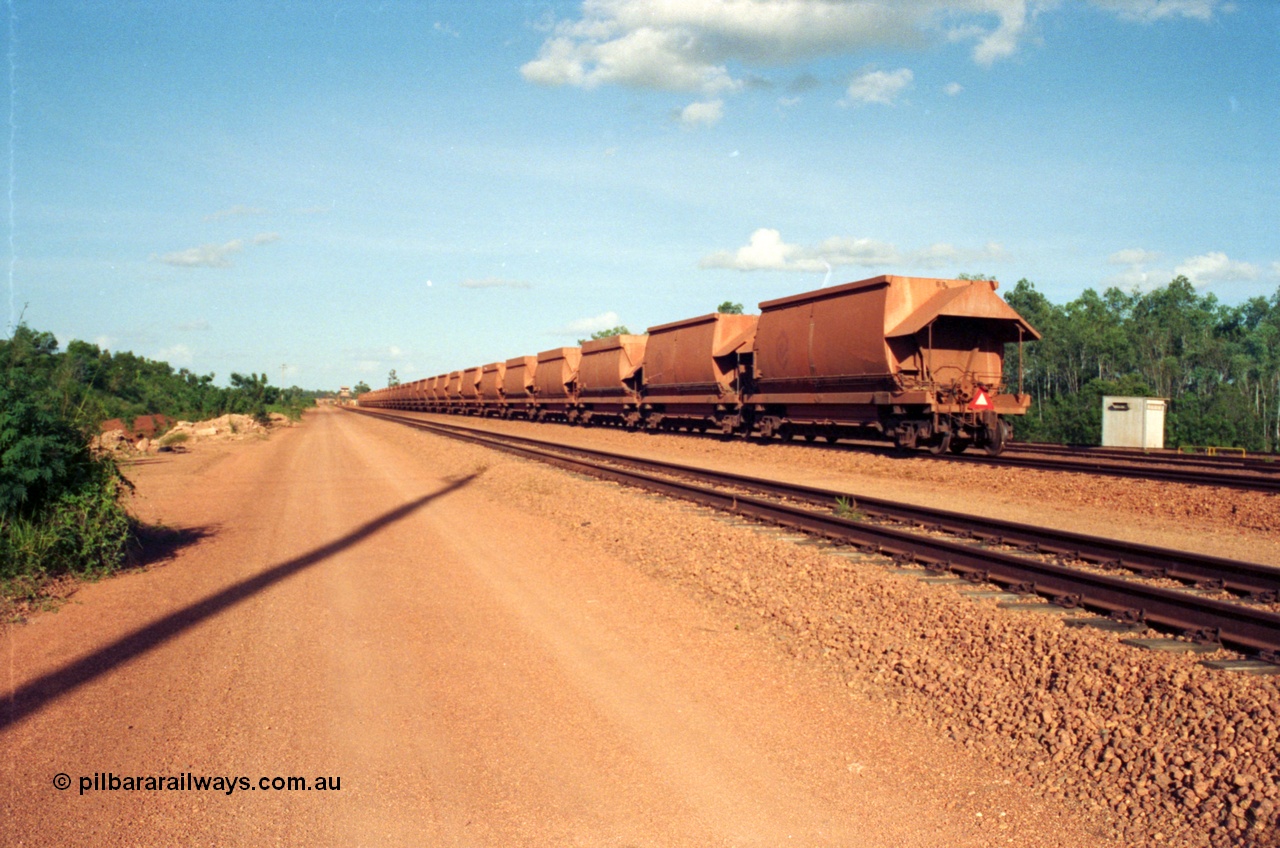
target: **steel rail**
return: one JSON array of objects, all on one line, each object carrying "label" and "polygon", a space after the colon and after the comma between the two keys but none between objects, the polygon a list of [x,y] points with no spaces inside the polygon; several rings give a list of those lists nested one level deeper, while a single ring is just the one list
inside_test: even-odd
[{"label": "steel rail", "polygon": [[974,463],[1055,471],[1064,471],[1205,486],[1211,486],[1280,494],[1280,476],[1246,471],[1236,472],[1221,470],[1185,470],[1128,464],[1122,462],[1083,458],[1065,459],[1022,457],[1003,454],[997,457],[972,457],[960,456],[938,457],[947,461],[961,463]]},{"label": "steel rail", "polygon": [[[1184,468],[1153,467],[1157,462],[1137,457],[1120,459],[1107,456],[1063,456],[1059,458],[1012,455],[1025,449],[1013,447],[996,457],[970,453],[961,455],[943,454],[930,457],[939,461],[1007,466],[1058,472],[1085,473],[1131,479],[1141,479],[1190,485],[1219,487],[1267,493],[1280,493],[1280,463],[1263,463],[1260,471],[1242,467],[1224,468],[1217,465],[1198,469],[1189,463],[1175,462]],[[816,446],[820,449],[835,450],[852,448],[879,455],[920,457],[931,456],[923,451],[904,453],[898,449],[880,444],[844,441],[837,445]],[[387,412],[401,413],[415,410],[394,409]],[[725,437],[718,434],[701,437],[720,439]]]},{"label": "steel rail", "polygon": [[1187,467],[1200,467],[1216,470],[1226,470],[1235,469],[1263,474],[1280,474],[1280,456],[1255,454],[1242,456],[1228,454],[1214,455],[1182,453],[1170,450],[1149,450],[1121,448],[1110,448],[1023,442],[1015,442],[1006,445],[1006,454],[1041,454],[1081,459],[1101,458],[1140,465],[1148,464]]},{"label": "steel rail", "polygon": [[[1203,588],[1220,588],[1249,595],[1258,602],[1280,601],[1280,568],[1254,563],[967,514],[863,496],[847,492],[788,483],[581,447],[567,448],[556,443],[437,422],[421,422],[439,428],[466,433],[482,433],[533,447],[568,450],[606,461],[624,463],[662,473],[692,475],[724,485],[737,486],[772,495],[832,507],[842,498],[852,498],[861,512],[883,518],[923,525],[926,530],[939,530],[992,543],[1028,548],[1035,552],[1094,563],[1101,566],[1126,568],[1147,577],[1166,577],[1191,583]],[[394,416],[397,420],[414,421],[420,420]]]},{"label": "steel rail", "polygon": [[954,572],[972,579],[1006,586],[1017,592],[1042,594],[1065,606],[1085,607],[1127,620],[1140,621],[1192,634],[1275,661],[1280,659],[1280,615],[1237,604],[1198,597],[1185,592],[1148,586],[1129,580],[1072,569],[1064,566],[844,518],[836,515],[741,494],[719,491],[646,473],[602,466],[599,458],[577,459],[563,452],[602,453],[558,445],[552,450],[521,443],[535,441],[393,415],[363,411],[370,415],[550,463],[582,473],[686,499],[732,513],[797,529],[938,569]]}]

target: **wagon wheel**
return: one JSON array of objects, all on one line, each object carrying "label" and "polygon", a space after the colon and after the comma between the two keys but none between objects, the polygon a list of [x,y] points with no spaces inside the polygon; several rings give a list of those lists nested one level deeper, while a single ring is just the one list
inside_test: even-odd
[{"label": "wagon wheel", "polygon": [[949,447],[949,451],[955,455],[960,455],[964,453],[966,449],[970,446],[971,442],[965,439],[953,439]]},{"label": "wagon wheel", "polygon": [[1002,453],[1006,442],[1011,433],[1011,427],[1007,422],[1001,419],[997,419],[996,425],[991,430],[985,448],[989,456],[997,456]]},{"label": "wagon wheel", "polygon": [[938,456],[947,453],[950,449],[952,441],[952,434],[948,432],[941,434],[933,441],[928,445],[928,449],[931,454]]}]

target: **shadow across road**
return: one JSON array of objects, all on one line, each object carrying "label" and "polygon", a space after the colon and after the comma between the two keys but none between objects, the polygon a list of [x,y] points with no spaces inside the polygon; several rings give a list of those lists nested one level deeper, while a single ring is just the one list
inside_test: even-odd
[{"label": "shadow across road", "polygon": [[211,527],[171,528],[163,525],[138,523],[133,528],[133,539],[126,556],[126,566],[130,568],[140,568],[154,565],[174,559],[181,550],[214,535],[216,531]]},{"label": "shadow across road", "polygon": [[337,539],[300,556],[269,567],[257,574],[140,628],[83,657],[27,683],[6,695],[0,710],[0,731],[92,680],[149,651],[195,625],[304,570],[320,563],[400,521],[435,500],[450,494],[470,484],[478,474],[472,474],[452,481],[442,489],[423,496],[385,513]]}]

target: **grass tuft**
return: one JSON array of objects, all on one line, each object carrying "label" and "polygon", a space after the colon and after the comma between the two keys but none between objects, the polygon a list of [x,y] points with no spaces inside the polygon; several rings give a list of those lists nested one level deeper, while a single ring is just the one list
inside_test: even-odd
[{"label": "grass tuft", "polygon": [[859,521],[866,519],[866,515],[857,509],[856,500],[851,496],[842,496],[836,498],[834,513],[837,517],[848,520]]}]

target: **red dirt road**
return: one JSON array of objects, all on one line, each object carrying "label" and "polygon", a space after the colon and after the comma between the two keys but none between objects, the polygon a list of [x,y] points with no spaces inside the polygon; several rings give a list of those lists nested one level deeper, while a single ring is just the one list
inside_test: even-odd
[{"label": "red dirt road", "polygon": [[[510,507],[493,481],[510,460],[356,415],[324,411],[266,441],[209,447],[134,468],[143,516],[197,536],[167,564],[86,587],[60,609],[4,631],[0,651],[0,845],[729,845],[948,846],[1097,844],[1083,823],[884,705],[854,698],[826,674],[784,654],[725,610],[647,574],[560,526]],[[152,789],[80,792],[93,775],[246,778],[249,787],[276,776],[339,779],[338,791]],[[54,788],[59,773],[70,777],[69,789]]]}]

